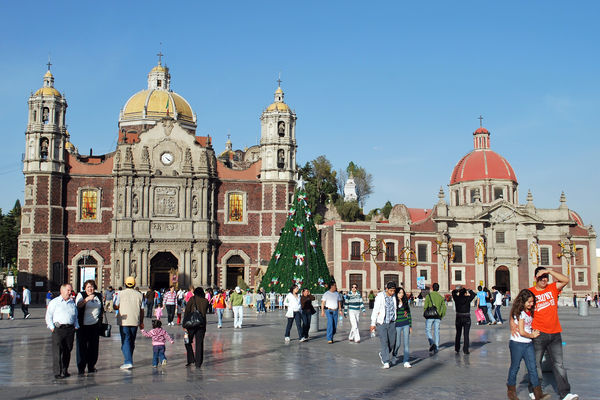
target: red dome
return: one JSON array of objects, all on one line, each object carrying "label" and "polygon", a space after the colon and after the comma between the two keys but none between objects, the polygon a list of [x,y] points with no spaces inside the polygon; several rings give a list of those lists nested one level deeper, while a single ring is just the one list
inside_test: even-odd
[{"label": "red dome", "polygon": [[485,128],[481,127],[479,128],[475,131],[474,132],[473,134],[475,135],[476,134],[480,134],[482,133],[489,134],[489,131]]},{"label": "red dome", "polygon": [[506,159],[493,151],[488,149],[476,149],[464,156],[457,164],[452,172],[450,185],[460,182],[481,180],[488,179],[499,179],[510,180],[517,183],[517,179],[513,169]]}]

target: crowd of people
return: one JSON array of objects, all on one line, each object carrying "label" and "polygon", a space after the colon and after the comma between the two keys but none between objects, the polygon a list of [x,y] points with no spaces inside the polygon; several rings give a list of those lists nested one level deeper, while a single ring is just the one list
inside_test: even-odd
[{"label": "crowd of people", "polygon": [[[285,309],[284,343],[290,343],[292,326],[296,326],[299,342],[309,341],[312,316],[317,313],[314,295],[306,288],[292,285],[286,295],[269,291],[236,288],[232,290],[213,288],[200,288],[148,290],[143,293],[135,286],[135,278],[127,277],[124,288],[109,287],[101,295],[94,280],[85,281],[82,292],[75,292],[70,284],[61,285],[59,296],[53,297],[50,290],[46,297],[46,325],[52,333],[53,369],[56,380],[68,377],[71,352],[75,343],[78,374],[95,374],[101,336],[107,322],[106,313],[115,313],[120,336],[124,370],[133,368],[133,357],[138,328],[142,336],[152,339],[153,355],[152,367],[166,365],[165,347],[167,342],[174,343],[170,334],[163,327],[163,315],[168,326],[182,326],[187,359],[186,366],[202,367],[207,314],[217,314],[217,329],[222,327],[225,310],[232,310],[234,330],[243,328],[244,310],[260,313]],[[384,370],[398,363],[410,369],[410,339],[413,331],[414,307],[422,307],[425,320],[425,337],[429,345],[430,356],[440,352],[440,326],[451,301],[455,310],[455,352],[466,354],[470,353],[471,310],[473,305],[478,325],[503,325],[502,307],[511,305],[510,294],[492,286],[492,291],[480,286],[474,291],[458,285],[448,296],[441,296],[437,282],[416,297],[390,281],[380,293],[369,292],[365,299],[355,283],[348,292],[338,292],[334,281],[320,299],[320,315],[326,319],[326,341],[333,345],[339,322],[346,317],[350,322],[348,342],[361,343],[359,324],[361,316],[371,309],[370,326],[371,337],[379,336],[380,350],[378,354]],[[511,332],[509,344],[511,359],[507,381],[507,397],[512,400],[516,399],[516,378],[521,361],[525,362],[529,380],[529,395],[531,399],[547,399],[541,388],[541,365],[543,354],[547,352],[550,357],[560,399],[574,400],[563,363],[561,328],[557,311],[559,294],[568,282],[566,275],[539,267],[535,270],[536,285],[520,291],[513,300],[508,319]],[[20,301],[24,319],[30,316],[31,291],[24,285],[20,294],[12,288],[5,289],[0,297],[1,315],[13,319],[16,306]],[[588,295],[580,299],[598,307],[598,296]],[[151,318],[152,330],[144,330],[144,317]],[[572,304],[577,306],[577,297]]]}]

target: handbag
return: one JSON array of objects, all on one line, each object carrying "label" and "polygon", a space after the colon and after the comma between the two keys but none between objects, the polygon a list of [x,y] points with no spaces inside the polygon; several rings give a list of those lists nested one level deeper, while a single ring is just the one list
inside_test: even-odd
[{"label": "handbag", "polygon": [[[424,311],[423,315],[425,319],[440,319],[440,316],[438,312],[436,307],[435,307],[432,302],[432,305],[426,308]],[[431,299],[430,294],[428,294],[428,295],[431,301]]]},{"label": "handbag", "polygon": [[197,307],[196,301],[194,298],[194,311],[190,312],[184,319],[182,324],[183,328],[187,329],[191,329],[206,328],[206,320],[203,314],[199,311]]},{"label": "handbag", "polygon": [[108,320],[106,315],[104,312],[104,317],[103,322],[100,323],[100,336],[105,337],[111,337],[111,326],[108,322]]},{"label": "handbag", "polygon": [[6,306],[2,306],[0,310],[0,313],[5,314],[10,314],[10,306],[8,305],[4,305]]}]

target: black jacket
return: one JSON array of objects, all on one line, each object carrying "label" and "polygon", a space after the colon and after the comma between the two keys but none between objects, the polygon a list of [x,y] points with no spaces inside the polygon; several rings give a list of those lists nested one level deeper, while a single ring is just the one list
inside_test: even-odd
[{"label": "black jacket", "polygon": [[463,296],[459,295],[459,291],[455,289],[452,292],[452,296],[454,301],[455,307],[455,313],[470,313],[470,305],[471,301],[475,298],[476,294],[471,290],[468,291],[468,295]]}]

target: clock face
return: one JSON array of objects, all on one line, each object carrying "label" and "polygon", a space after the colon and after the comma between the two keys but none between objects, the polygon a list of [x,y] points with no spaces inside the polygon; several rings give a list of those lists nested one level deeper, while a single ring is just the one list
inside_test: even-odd
[{"label": "clock face", "polygon": [[174,158],[172,154],[168,152],[166,152],[161,155],[161,162],[165,165],[169,165],[173,163]]}]

